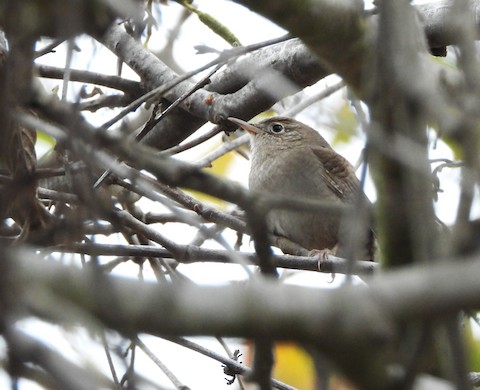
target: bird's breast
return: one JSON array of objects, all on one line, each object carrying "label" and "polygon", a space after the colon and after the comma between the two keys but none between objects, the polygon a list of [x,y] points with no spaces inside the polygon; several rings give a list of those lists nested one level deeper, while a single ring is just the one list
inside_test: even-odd
[{"label": "bird's breast", "polygon": [[299,197],[329,198],[334,196],[326,185],[322,177],[322,173],[325,169],[318,159],[313,158],[311,150],[306,148],[294,152],[293,154],[291,150],[275,150],[273,154],[270,150],[268,153],[257,153],[253,155],[252,160],[249,178],[249,186],[251,190],[265,192],[270,192],[282,195],[292,195]]}]

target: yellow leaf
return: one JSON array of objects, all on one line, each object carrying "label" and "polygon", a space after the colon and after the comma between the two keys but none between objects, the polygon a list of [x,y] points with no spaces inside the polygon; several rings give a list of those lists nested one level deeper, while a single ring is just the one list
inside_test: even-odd
[{"label": "yellow leaf", "polygon": [[294,343],[277,343],[275,350],[275,356],[274,378],[275,378],[298,389],[305,390],[315,389],[316,380],[315,369],[311,358],[304,350]]},{"label": "yellow leaf", "polygon": [[331,125],[331,126],[335,131],[335,136],[331,143],[335,145],[339,143],[347,143],[350,139],[357,131],[357,123],[356,116],[348,102],[345,102],[339,109],[335,118]]}]

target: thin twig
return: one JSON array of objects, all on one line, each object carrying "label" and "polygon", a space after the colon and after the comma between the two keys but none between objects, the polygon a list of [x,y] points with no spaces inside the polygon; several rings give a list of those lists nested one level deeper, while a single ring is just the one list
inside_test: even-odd
[{"label": "thin twig", "polygon": [[[139,94],[141,90],[140,82],[127,79],[118,76],[108,75],[93,72],[74,69],[70,69],[70,80],[73,81],[97,85],[119,90],[123,91],[134,96]],[[65,70],[66,69],[43,65],[39,65],[35,67],[40,77],[56,79],[64,79]]]},{"label": "thin twig", "polygon": [[169,156],[175,154],[185,151],[194,147],[212,138],[216,135],[222,131],[222,126],[216,125],[213,129],[203,135],[183,144],[178,145],[165,150],[158,153],[161,155]]},{"label": "thin twig", "polygon": [[91,100],[84,101],[77,103],[77,106],[80,111],[87,111],[94,112],[100,109],[105,108],[112,108],[123,107],[129,99],[127,95],[121,94],[103,95],[102,93],[98,98]]},{"label": "thin twig", "polygon": [[[156,96],[161,96],[174,87],[186,79],[184,75],[168,83],[164,86],[161,86],[140,97],[130,104],[117,115],[113,118],[102,125],[100,130],[105,130],[132,111],[137,108],[146,101]],[[184,94],[173,104],[165,111],[167,113],[192,93],[202,87],[205,80],[202,78],[201,83],[197,83],[193,88]],[[158,122],[154,119],[151,123],[150,120],[139,133],[134,138],[139,141],[145,137],[148,133]],[[106,170],[97,180],[94,184],[93,188],[97,188],[111,175],[111,170]],[[224,64],[222,63],[217,66],[211,73],[217,71]],[[165,116],[162,114],[159,120]]]},{"label": "thin twig", "polygon": [[308,107],[313,104],[321,100],[322,100],[331,95],[345,86],[345,82],[341,81],[329,87],[328,87],[316,94],[310,97],[305,99],[301,102],[295,106],[285,111],[282,115],[289,116],[294,116]]},{"label": "thin twig", "polygon": [[130,350],[130,359],[129,364],[125,373],[121,381],[122,388],[124,387],[126,381],[128,381],[128,387],[132,387],[135,388],[134,381],[135,383],[135,372],[134,365],[135,367],[136,349],[136,345],[132,343],[128,346],[128,350]]},{"label": "thin twig", "polygon": [[75,42],[73,38],[67,41],[67,49],[65,66],[65,70],[63,80],[62,90],[62,94],[61,98],[63,102],[67,100],[68,86],[70,79],[71,69],[71,65],[73,57],[73,53],[75,44]]},{"label": "thin twig", "polygon": [[[218,335],[216,338],[217,340],[231,359],[233,359],[236,361],[238,361],[238,358],[236,359],[234,359],[234,355],[225,341],[222,337],[218,337]],[[239,377],[237,378],[240,389],[241,390],[245,390],[245,386],[241,377]],[[239,355],[235,355],[235,356],[241,356]]]},{"label": "thin twig", "polygon": [[62,44],[64,41],[64,39],[57,39],[55,40],[49,44],[48,44],[41,49],[35,52],[35,58],[38,58],[46,54],[53,52],[55,48]]},{"label": "thin twig", "polygon": [[[204,355],[220,362],[233,369],[239,373],[245,376],[251,374],[251,369],[245,366],[230,358],[223,356],[200,345],[182,337],[165,337],[165,339],[189,349],[190,349]],[[279,381],[271,378],[271,383],[273,387],[282,390],[296,390],[295,388]]]},{"label": "thin twig", "polygon": [[193,93],[202,88],[209,82],[210,77],[220,69],[224,65],[222,62],[209,72],[203,77],[191,88],[183,94],[161,113],[158,118],[154,118],[153,120],[148,122],[140,132],[135,137],[137,141],[141,141],[161,120],[180,104],[187,98],[193,94]]},{"label": "thin twig", "polygon": [[79,203],[80,201],[79,197],[75,194],[63,192],[52,190],[45,188],[38,188],[37,192],[40,199],[48,199],[56,201],[60,201],[68,203]]},{"label": "thin twig", "polygon": [[121,386],[115,369],[110,351],[104,330],[101,333],[101,338],[104,349],[107,359],[110,371],[114,382],[114,386],[115,386],[117,390],[121,390]]},{"label": "thin twig", "polygon": [[161,360],[139,339],[136,335],[133,339],[133,342],[153,361],[162,371],[165,374],[175,387],[176,389],[187,390],[190,388],[183,384]]},{"label": "thin twig", "polygon": [[[153,186],[166,196],[185,207],[193,211],[207,221],[219,224],[230,228],[230,229],[242,232],[247,234],[248,230],[245,221],[244,221],[228,213],[217,210],[212,207],[189,195],[183,191],[177,188],[173,188],[157,181],[153,181],[151,178],[146,178]],[[127,183],[123,182],[119,184],[124,186],[133,190],[135,189]],[[157,200],[150,195],[139,192],[139,193],[150,198],[151,200]]]},{"label": "thin twig", "polygon": [[[91,243],[71,243],[66,246],[58,246],[48,249],[51,251],[67,253],[80,253],[93,256],[119,256],[140,257],[163,258],[173,258],[172,253],[168,250],[157,246],[135,245],[122,245]],[[273,255],[273,261],[276,267],[290,269],[310,271],[318,271],[324,273],[345,273],[347,270],[347,260],[330,255],[320,261],[317,257],[311,256]],[[187,264],[198,262],[232,263],[232,251],[208,249],[187,245],[179,245],[175,248],[182,253],[182,257],[177,259],[177,261]],[[370,261],[356,261],[354,267],[354,273],[360,275],[369,275],[374,273],[378,269],[379,265]],[[235,252],[235,261],[239,258],[243,258],[243,263],[250,264],[258,264],[257,255],[254,253],[240,252]]]},{"label": "thin twig", "polygon": [[221,146],[211,153],[202,159],[195,163],[196,166],[201,167],[207,167],[211,166],[212,162],[233,150],[235,150],[244,145],[248,144],[249,140],[249,134],[245,134],[232,141],[228,142],[224,142]]}]

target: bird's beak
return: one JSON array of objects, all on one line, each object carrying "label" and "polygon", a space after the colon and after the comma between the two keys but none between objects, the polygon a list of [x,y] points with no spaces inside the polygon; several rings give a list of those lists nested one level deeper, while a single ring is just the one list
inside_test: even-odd
[{"label": "bird's beak", "polygon": [[232,117],[229,117],[228,120],[235,124],[246,131],[252,135],[256,135],[262,132],[262,130],[240,119]]}]

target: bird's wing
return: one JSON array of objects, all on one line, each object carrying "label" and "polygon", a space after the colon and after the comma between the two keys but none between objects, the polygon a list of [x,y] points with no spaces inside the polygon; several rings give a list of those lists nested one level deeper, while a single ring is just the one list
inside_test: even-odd
[{"label": "bird's wing", "polygon": [[314,147],[311,149],[314,154],[320,161],[324,169],[320,173],[328,187],[342,200],[347,202],[353,199],[355,195],[359,193],[360,189],[360,184],[353,167],[347,160],[330,148]]},{"label": "bird's wing", "polygon": [[[360,183],[355,174],[354,167],[344,158],[333,150],[334,149],[318,147],[311,150],[320,161],[323,169],[320,173],[327,185],[338,198],[346,202],[354,202],[357,195],[361,192],[360,187]],[[375,233],[373,227],[373,215],[369,209],[366,224],[367,222],[368,229],[364,238],[367,251],[367,258],[373,261],[375,250]],[[362,191],[361,196],[366,198]],[[370,205],[370,203],[367,199],[367,204]]]}]

